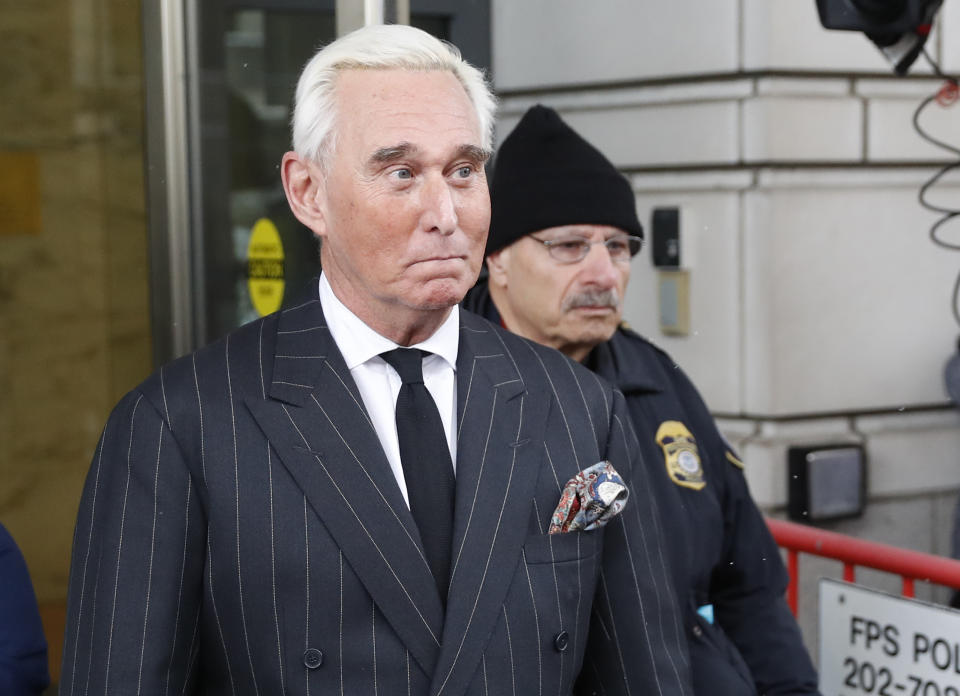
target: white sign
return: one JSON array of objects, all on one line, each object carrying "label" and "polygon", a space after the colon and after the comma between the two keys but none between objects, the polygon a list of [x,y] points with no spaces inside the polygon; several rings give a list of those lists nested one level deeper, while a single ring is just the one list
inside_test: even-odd
[{"label": "white sign", "polygon": [[960,696],[960,613],[951,609],[874,591],[855,585],[825,578],[819,584],[820,662],[820,690],[824,696],[860,696],[865,693],[880,696]]}]

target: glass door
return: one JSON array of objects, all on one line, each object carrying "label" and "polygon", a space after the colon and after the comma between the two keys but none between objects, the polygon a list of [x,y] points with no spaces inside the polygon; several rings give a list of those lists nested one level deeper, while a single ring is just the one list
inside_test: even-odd
[{"label": "glass door", "polygon": [[292,111],[292,97],[299,71],[317,47],[335,38],[336,25],[333,1],[310,3],[309,9],[291,4],[269,7],[205,0],[199,18],[199,156],[196,162],[199,228],[202,232],[202,264],[197,273],[202,299],[195,306],[199,344],[215,338],[241,324],[274,310],[300,293],[308,279],[317,272],[317,245],[310,231],[300,225],[287,206],[279,174],[280,159],[289,146],[289,124]]}]

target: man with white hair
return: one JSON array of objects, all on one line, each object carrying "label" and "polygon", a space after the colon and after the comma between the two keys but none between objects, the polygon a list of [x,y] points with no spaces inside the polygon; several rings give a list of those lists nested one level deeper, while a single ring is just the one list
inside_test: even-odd
[{"label": "man with white hair", "polygon": [[61,693],[435,695],[689,693],[688,664],[654,522],[650,486],[634,461],[635,441],[620,394],[556,352],[516,337],[457,307],[480,271],[490,212],[484,164],[490,150],[494,101],[481,75],[452,48],[414,28],[393,26],[361,29],[319,51],[304,69],[297,91],[292,150],[282,158],[282,180],[292,212],[321,239],[321,274],[306,302],[247,325],[191,355],[164,367],[125,397],[112,413],[94,458],[81,502],[73,553]]}]

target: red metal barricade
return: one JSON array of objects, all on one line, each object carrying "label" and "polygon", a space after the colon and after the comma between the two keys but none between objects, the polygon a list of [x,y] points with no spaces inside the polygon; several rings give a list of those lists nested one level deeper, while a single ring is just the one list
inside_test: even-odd
[{"label": "red metal barricade", "polygon": [[914,597],[914,581],[920,580],[960,590],[960,561],[879,543],[862,540],[849,536],[787,521],[767,518],[767,524],[778,545],[787,550],[787,564],[790,580],[787,593],[787,600],[793,614],[797,615],[799,553],[805,553],[841,561],[844,565],[843,579],[850,582],[855,581],[855,567],[860,566],[900,575],[902,579],[902,596]]}]

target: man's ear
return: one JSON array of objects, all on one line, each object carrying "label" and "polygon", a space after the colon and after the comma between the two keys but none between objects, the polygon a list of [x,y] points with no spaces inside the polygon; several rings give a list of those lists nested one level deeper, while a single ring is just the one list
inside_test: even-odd
[{"label": "man's ear", "polygon": [[298,220],[310,229],[319,237],[323,237],[326,231],[325,208],[323,199],[325,183],[319,166],[291,151],[284,154],[281,165],[281,175],[283,186],[289,206]]},{"label": "man's ear", "polygon": [[505,289],[507,286],[507,280],[510,256],[510,247],[508,246],[492,253],[486,259],[490,282],[491,284]]}]

